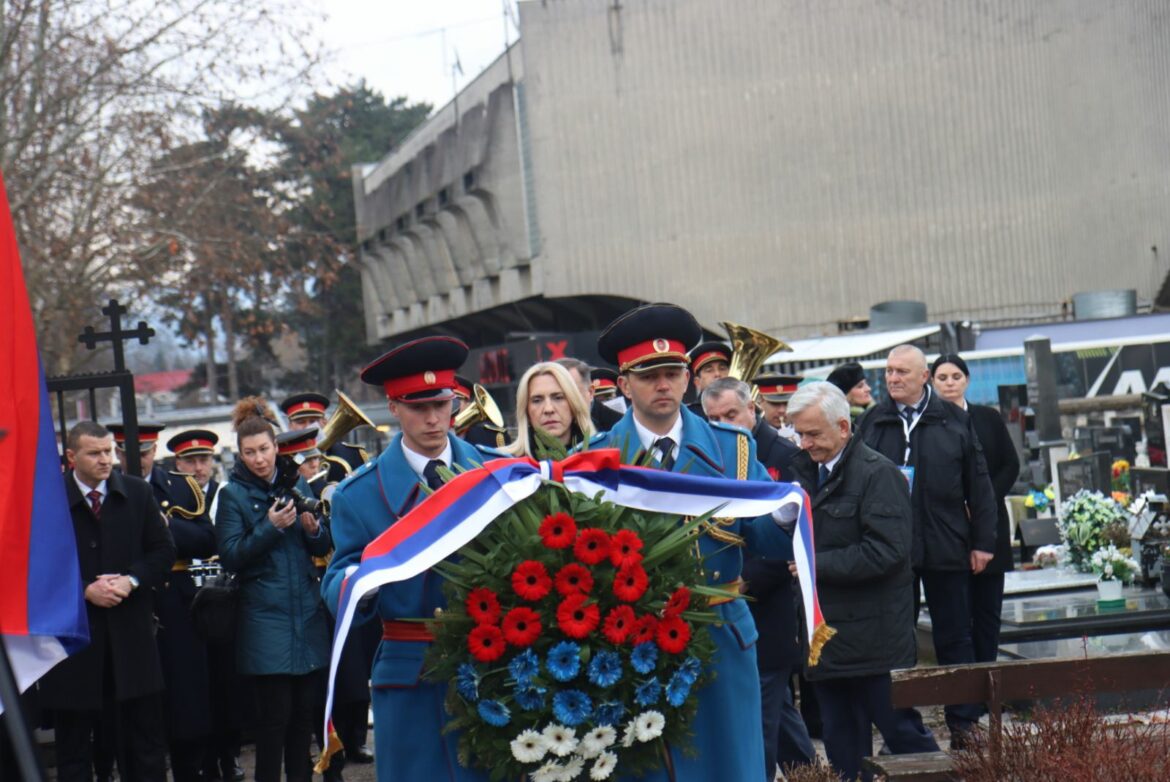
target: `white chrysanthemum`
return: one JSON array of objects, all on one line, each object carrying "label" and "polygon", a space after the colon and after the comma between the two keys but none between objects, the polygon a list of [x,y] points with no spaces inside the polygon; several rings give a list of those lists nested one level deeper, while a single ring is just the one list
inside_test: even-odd
[{"label": "white chrysanthemum", "polygon": [[631,719],[627,724],[623,732],[621,743],[624,748],[632,747],[635,739],[635,720]]},{"label": "white chrysanthemum", "polygon": [[578,742],[573,729],[555,723],[547,726],[543,731],[542,735],[548,751],[560,757],[567,756],[577,748]]},{"label": "white chrysanthemum", "polygon": [[536,763],[543,759],[549,749],[543,736],[534,730],[528,729],[519,734],[511,743],[511,750],[514,758],[521,763]]},{"label": "white chrysanthemum", "polygon": [[559,778],[560,766],[554,762],[548,761],[545,765],[530,774],[531,782],[558,782]]},{"label": "white chrysanthemum", "polygon": [[659,711],[651,710],[638,715],[634,720],[635,736],[639,742],[648,742],[662,735],[665,724],[665,718]]},{"label": "white chrysanthemum", "polygon": [[616,731],[610,726],[599,726],[588,733],[582,738],[579,750],[582,756],[588,759],[596,757],[615,742],[617,738]]},{"label": "white chrysanthemum", "polygon": [[561,769],[560,778],[563,782],[571,782],[579,776],[583,770],[585,761],[580,755],[573,755]]},{"label": "white chrysanthemum", "polygon": [[617,758],[614,753],[607,751],[603,751],[598,757],[590,771],[590,778],[594,780],[604,780],[609,778],[616,767],[617,762]]}]

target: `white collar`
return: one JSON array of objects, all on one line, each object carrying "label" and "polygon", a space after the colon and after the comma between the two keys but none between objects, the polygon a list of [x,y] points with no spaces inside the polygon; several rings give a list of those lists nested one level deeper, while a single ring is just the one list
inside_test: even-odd
[{"label": "white collar", "polygon": [[96,487],[92,488],[83,483],[74,470],[73,477],[83,497],[88,497],[89,492],[96,491],[100,494],[103,503],[108,492],[107,480],[103,479]]},{"label": "white collar", "polygon": [[849,445],[847,440],[845,444],[835,456],[823,464],[822,466],[827,469],[830,474],[843,455],[845,448]]},{"label": "white collar", "polygon": [[646,428],[638,419],[636,411],[633,416],[633,420],[643,451],[649,452],[655,443],[662,437],[670,437],[674,443],[672,456],[677,460],[682,437],[683,427],[681,410],[667,435],[659,435]]},{"label": "white collar", "polygon": [[430,457],[417,453],[407,446],[405,439],[403,439],[401,444],[403,453],[411,468],[420,478],[424,478],[424,471],[427,465],[433,458],[443,462],[444,466],[450,468],[453,454],[450,438],[448,437],[444,450],[436,457]]}]

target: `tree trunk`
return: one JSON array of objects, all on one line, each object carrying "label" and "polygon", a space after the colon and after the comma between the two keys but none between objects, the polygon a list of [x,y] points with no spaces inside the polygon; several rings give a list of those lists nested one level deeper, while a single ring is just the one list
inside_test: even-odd
[{"label": "tree trunk", "polygon": [[218,376],[215,358],[215,345],[214,312],[209,295],[204,294],[206,320],[205,325],[206,363],[206,375],[208,394],[208,404],[214,405],[219,402]]},{"label": "tree trunk", "polygon": [[231,297],[225,297],[220,316],[225,331],[225,348],[227,360],[228,386],[230,400],[234,403],[241,398],[239,384],[232,307]]}]

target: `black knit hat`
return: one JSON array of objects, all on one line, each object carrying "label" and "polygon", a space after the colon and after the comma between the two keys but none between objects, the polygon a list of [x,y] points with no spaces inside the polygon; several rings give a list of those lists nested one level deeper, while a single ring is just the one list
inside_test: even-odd
[{"label": "black knit hat", "polygon": [[851,390],[865,379],[864,371],[858,362],[847,362],[836,367],[827,377],[827,381],[840,389],[843,393],[848,394]]}]

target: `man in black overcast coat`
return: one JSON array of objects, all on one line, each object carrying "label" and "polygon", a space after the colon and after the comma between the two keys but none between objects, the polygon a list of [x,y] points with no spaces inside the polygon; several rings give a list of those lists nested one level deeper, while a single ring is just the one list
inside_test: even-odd
[{"label": "man in black overcast coat", "polygon": [[90,636],[89,646],[55,666],[39,683],[43,706],[54,710],[58,781],[91,780],[93,752],[92,738],[95,728],[113,725],[120,778],[162,782],[166,776],[165,744],[162,694],[164,681],[154,636],[152,588],[161,586],[175,560],[175,546],[150,486],[144,480],[113,471],[112,435],[96,422],[81,422],[67,434],[67,456],[73,467],[65,476],[85,596]]},{"label": "man in black overcast coat", "polygon": [[[993,557],[996,543],[996,518],[995,499],[982,450],[967,412],[944,400],[928,386],[929,372],[923,351],[907,344],[894,348],[887,357],[886,382],[888,397],[864,414],[857,424],[857,437],[899,466],[910,482],[914,516],[913,561],[930,614],[936,656],[940,665],[975,663],[972,634],[970,575],[981,573]],[[963,744],[982,711],[977,703],[946,706],[945,713],[953,744]]]},{"label": "man in black overcast coat", "polygon": [[812,505],[818,598],[826,623],[837,631],[824,645],[818,665],[807,667],[806,676],[812,681],[822,712],[826,755],[843,780],[870,779],[861,769],[862,758],[872,754],[872,725],[877,725],[889,749],[896,754],[935,751],[939,748],[916,711],[892,709],[890,671],[915,665],[916,645],[911,559],[912,511],[905,480],[894,465],[851,434],[850,405],[839,388],[825,381],[803,385],[789,400],[789,415],[801,440],[802,453],[793,459],[792,469],[799,482],[808,490]]}]

